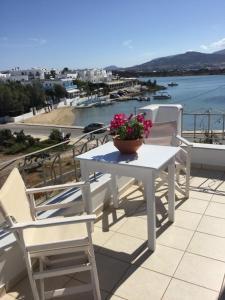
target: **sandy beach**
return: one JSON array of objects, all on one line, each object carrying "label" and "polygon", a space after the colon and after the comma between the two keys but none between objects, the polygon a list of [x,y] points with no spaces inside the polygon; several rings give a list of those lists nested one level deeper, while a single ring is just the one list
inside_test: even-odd
[{"label": "sandy beach", "polygon": [[74,123],[75,118],[74,109],[73,107],[62,107],[64,108],[59,108],[55,109],[50,112],[44,113],[24,120],[24,123],[39,124],[44,124],[63,125],[73,125]]}]

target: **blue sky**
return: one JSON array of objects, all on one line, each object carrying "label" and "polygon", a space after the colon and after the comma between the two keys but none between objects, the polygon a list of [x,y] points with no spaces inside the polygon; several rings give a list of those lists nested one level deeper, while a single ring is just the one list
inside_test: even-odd
[{"label": "blue sky", "polygon": [[137,1],[131,0],[63,0],[0,0],[0,69],[12,68],[16,66],[25,67],[69,67],[73,68],[102,67],[113,64],[119,66],[130,66],[148,61],[154,58],[183,52],[191,50],[195,51],[210,52],[225,48],[225,0],[141,0]]}]

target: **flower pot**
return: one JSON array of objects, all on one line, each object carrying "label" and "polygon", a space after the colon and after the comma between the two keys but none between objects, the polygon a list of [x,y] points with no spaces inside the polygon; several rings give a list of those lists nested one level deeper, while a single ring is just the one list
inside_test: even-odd
[{"label": "flower pot", "polygon": [[136,152],[142,144],[143,142],[143,138],[141,138],[133,140],[122,140],[118,137],[114,137],[113,139],[114,145],[121,153],[126,154],[131,154],[136,153]]}]

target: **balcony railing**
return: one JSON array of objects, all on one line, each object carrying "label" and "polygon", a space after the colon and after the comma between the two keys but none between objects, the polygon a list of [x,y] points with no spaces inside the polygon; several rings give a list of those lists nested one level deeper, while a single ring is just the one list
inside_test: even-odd
[{"label": "balcony railing", "polygon": [[209,112],[205,113],[183,113],[182,124],[182,135],[187,138],[195,142],[205,143],[212,144],[225,144],[225,114],[219,113],[213,113]]},{"label": "balcony railing", "polygon": [[69,140],[63,142],[47,148],[11,159],[0,163],[0,188],[10,172],[14,167],[18,167],[27,187],[31,187],[38,186],[42,186],[50,184],[67,182],[73,180],[80,181],[80,169],[79,162],[75,160],[76,156],[96,147],[110,140],[111,137],[107,131],[101,134],[95,132],[99,131],[96,130],[78,137],[72,145]]}]

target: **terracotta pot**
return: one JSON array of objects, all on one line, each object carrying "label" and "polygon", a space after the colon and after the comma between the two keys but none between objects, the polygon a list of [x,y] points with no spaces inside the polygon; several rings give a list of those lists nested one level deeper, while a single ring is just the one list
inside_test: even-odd
[{"label": "terracotta pot", "polygon": [[114,145],[121,153],[127,154],[131,154],[136,153],[136,152],[142,144],[143,142],[143,138],[141,138],[134,140],[122,140],[118,137],[114,137],[113,139]]}]

